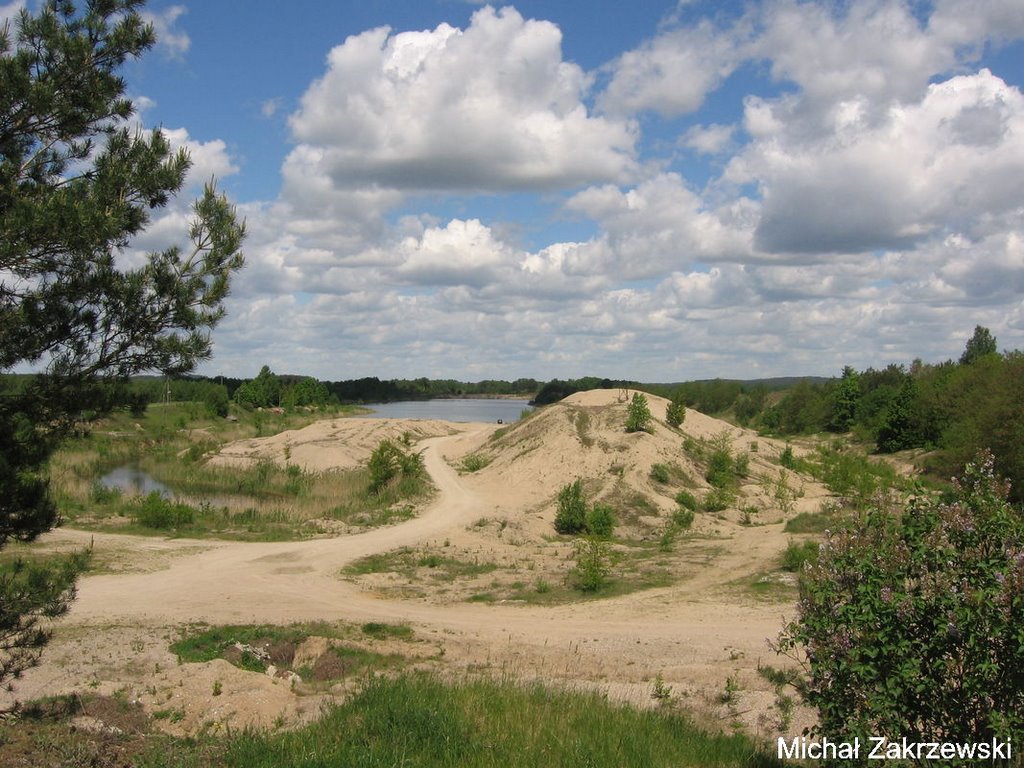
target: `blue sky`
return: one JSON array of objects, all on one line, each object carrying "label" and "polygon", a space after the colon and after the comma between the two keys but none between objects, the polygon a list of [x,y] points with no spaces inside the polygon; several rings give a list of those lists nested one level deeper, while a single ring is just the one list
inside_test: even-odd
[{"label": "blue sky", "polygon": [[[162,42],[124,72],[144,126],[162,128],[193,153],[195,186],[214,175],[248,221],[247,266],[237,277],[206,373],[252,377],[266,363],[276,371],[339,379],[364,376],[486,378],[605,376],[651,381],[837,373],[843,368],[957,357],[976,324],[989,326],[1002,348],[1024,348],[1024,5],[1018,0],[850,0],[846,2],[523,2],[503,7],[447,1],[239,3],[152,2],[146,7]],[[181,228],[194,186],[155,221],[139,247],[157,247]]]}]

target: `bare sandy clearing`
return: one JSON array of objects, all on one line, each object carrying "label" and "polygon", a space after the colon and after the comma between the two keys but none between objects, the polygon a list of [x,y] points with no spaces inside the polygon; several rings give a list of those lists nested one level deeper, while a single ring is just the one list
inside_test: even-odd
[{"label": "bare sandy clearing", "polygon": [[404,438],[417,442],[428,437],[451,434],[453,430],[451,423],[437,420],[409,420],[349,418],[317,422],[297,430],[289,430],[272,436],[235,441],[223,447],[210,460],[211,464],[223,466],[248,466],[261,461],[271,461],[282,465],[295,464],[310,472],[355,468],[363,464],[376,445],[383,439],[398,441]]},{"label": "bare sandy clearing", "polygon": [[[184,687],[188,724],[210,722],[273,724],[301,720],[317,707],[269,678],[246,688],[243,671],[188,664],[178,676],[167,669],[177,663],[165,648],[184,624],[288,623],[300,621],[409,622],[420,638],[443,649],[447,668],[503,670],[522,676],[601,686],[616,697],[647,704],[657,673],[693,706],[711,717],[733,717],[718,700],[729,676],[740,684],[739,718],[762,733],[772,691],[756,672],[758,662],[779,663],[765,643],[777,634],[790,605],[759,598],[746,585],[760,574],[777,571],[777,557],[788,541],[764,480],[779,476],[774,459],[784,446],[689,410],[681,433],[658,421],[651,434],[625,434],[625,404],[613,390],[576,394],[522,422],[499,429],[496,425],[366,419],[334,420],[281,435],[227,446],[220,461],[285,460],[325,470],[359,464],[381,438],[415,434],[438,495],[411,521],[346,537],[271,544],[141,540],[113,535],[95,537],[98,553],[134,551],[128,559],[144,561],[158,552],[158,569],[96,574],[82,580],[78,600],[39,669],[31,671],[15,690],[20,699],[86,688],[109,692],[127,686],[153,711]],[[359,558],[400,548],[510,561],[516,569],[492,577],[493,581],[559,579],[567,572],[569,544],[555,537],[551,525],[558,488],[581,477],[591,498],[643,505],[623,523],[629,534],[673,575],[673,584],[606,599],[551,606],[466,603],[467,592],[480,586],[433,581],[426,572],[416,575],[417,599],[397,599],[386,576],[352,580],[341,576],[342,569]],[[749,452],[750,474],[736,505],[758,506],[757,527],[741,526],[739,509],[698,516],[694,535],[663,556],[652,547],[682,479],[663,486],[649,477],[653,463],[674,463],[698,496],[707,489],[700,465],[680,448],[684,437],[710,440],[728,432],[735,451]],[[796,499],[789,513],[816,508],[823,489],[803,481],[804,498]],[[484,455],[491,463],[474,473],[460,475],[455,468],[470,454]],[[666,400],[648,396],[656,419],[663,418]],[[81,534],[58,531],[51,540],[80,540]],[[212,696],[214,678],[222,682],[218,696]]]}]

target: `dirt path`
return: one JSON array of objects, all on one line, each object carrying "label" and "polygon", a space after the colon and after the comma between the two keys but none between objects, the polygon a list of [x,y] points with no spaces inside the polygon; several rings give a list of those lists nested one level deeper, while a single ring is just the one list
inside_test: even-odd
[{"label": "dirt path", "polygon": [[[199,620],[213,622],[241,621],[286,622],[317,618],[332,619],[347,617],[359,602],[364,613],[378,601],[362,596],[356,588],[338,578],[342,567],[358,558],[425,541],[464,525],[480,514],[480,501],[460,483],[457,473],[444,460],[437,448],[451,436],[424,441],[424,464],[438,491],[435,499],[418,517],[400,524],[346,537],[279,543],[250,543],[179,540],[167,542],[168,548],[203,549],[171,560],[167,569],[143,573],[98,575],[83,578],[70,618],[71,622],[127,619],[167,623]],[[96,545],[122,544],[131,536],[78,534],[96,541]]]}]

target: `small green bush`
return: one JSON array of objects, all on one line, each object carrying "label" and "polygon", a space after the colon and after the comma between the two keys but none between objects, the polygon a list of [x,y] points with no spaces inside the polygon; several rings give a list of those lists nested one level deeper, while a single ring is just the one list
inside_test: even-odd
[{"label": "small green bush", "polygon": [[668,466],[662,463],[657,463],[652,466],[649,474],[653,481],[663,484],[667,484],[670,480],[670,471]]},{"label": "small green bush", "polygon": [[596,592],[607,584],[610,576],[611,568],[609,544],[593,537],[574,541],[576,564],[570,575],[575,588],[584,592]]},{"label": "small green bush", "polygon": [[685,419],[686,409],[683,401],[674,397],[666,408],[666,422],[670,427],[679,428]]},{"label": "small green bush", "polygon": [[715,487],[711,489],[705,496],[702,505],[703,509],[708,512],[715,512],[722,511],[730,507],[735,500],[734,494],[728,489]]},{"label": "small green bush", "polygon": [[650,411],[647,399],[643,393],[635,392],[627,411],[627,417],[625,425],[625,430],[630,433],[639,432],[647,432],[651,430],[651,424],[653,417]]},{"label": "small green bush", "polygon": [[724,449],[717,449],[711,454],[705,478],[710,484],[716,488],[724,488],[733,483],[734,477],[734,464],[733,459],[729,451]]},{"label": "small green bush", "polygon": [[672,515],[671,520],[672,525],[681,530],[686,530],[691,527],[695,517],[694,510],[680,506]]},{"label": "small green bush", "polygon": [[464,457],[461,463],[461,470],[468,473],[474,473],[484,468],[490,464],[491,459],[479,453],[468,455]]},{"label": "small green bush", "polygon": [[681,447],[684,453],[697,461],[703,461],[706,455],[707,447],[705,441],[695,439],[688,435],[684,439]]},{"label": "small green bush", "polygon": [[796,468],[796,459],[791,446],[787,445],[780,455],[779,458],[779,463],[784,467],[792,470]]},{"label": "small green bush", "polygon": [[742,478],[747,477],[749,473],[749,454],[745,453],[740,453],[735,458],[733,464],[734,464],[733,468],[736,476]]},{"label": "small green bush", "polygon": [[601,539],[607,539],[612,537],[616,523],[616,519],[613,509],[608,505],[597,502],[587,514],[586,519],[586,529],[591,535]]},{"label": "small green bush", "polygon": [[682,507],[689,510],[694,511],[698,508],[698,502],[691,492],[684,490],[680,490],[674,498],[677,503]]},{"label": "small green bush", "polygon": [[558,496],[557,509],[554,521],[555,530],[562,535],[582,533],[586,528],[586,520],[587,514],[586,503],[583,495],[581,479],[578,479],[560,489]]},{"label": "small green bush", "polygon": [[93,503],[100,504],[108,504],[116,502],[120,500],[123,494],[120,488],[111,486],[107,486],[96,480],[92,485],[90,489],[90,499]]},{"label": "small green bush", "polygon": [[156,490],[141,499],[131,515],[137,524],[149,528],[160,530],[178,529],[190,525],[194,522],[195,511],[188,505],[171,501],[165,498]]},{"label": "small green bush", "polygon": [[418,453],[407,452],[391,440],[383,439],[371,454],[368,465],[370,476],[369,492],[379,495],[397,479],[408,480],[418,479],[423,476],[425,472],[422,455]]}]

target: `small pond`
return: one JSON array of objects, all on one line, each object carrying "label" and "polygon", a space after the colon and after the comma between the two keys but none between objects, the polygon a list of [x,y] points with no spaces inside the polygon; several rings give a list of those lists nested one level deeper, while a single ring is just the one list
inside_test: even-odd
[{"label": "small pond", "polygon": [[414,401],[399,401],[387,403],[366,405],[374,411],[363,416],[369,418],[434,419],[458,422],[483,422],[494,423],[500,420],[505,424],[517,421],[524,410],[533,410],[526,399],[519,399],[455,398]]},{"label": "small pond", "polygon": [[135,465],[125,465],[117,468],[100,477],[97,483],[106,488],[115,488],[127,494],[147,495],[154,491],[166,496],[174,495],[167,486],[154,479]]}]

